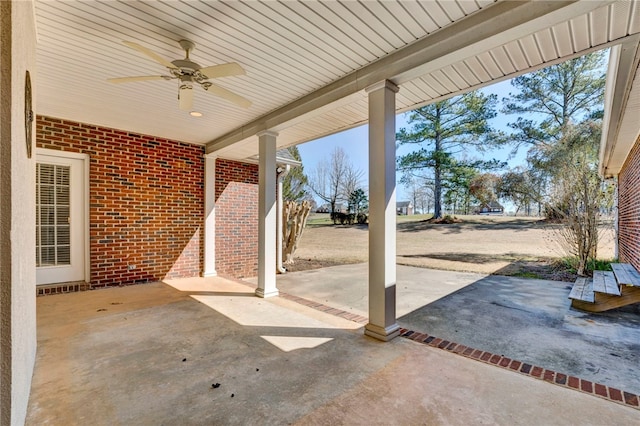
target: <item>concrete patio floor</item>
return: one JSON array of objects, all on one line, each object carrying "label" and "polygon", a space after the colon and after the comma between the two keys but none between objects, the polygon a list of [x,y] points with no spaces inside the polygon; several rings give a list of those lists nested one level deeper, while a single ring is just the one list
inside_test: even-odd
[{"label": "concrete patio floor", "polygon": [[[572,309],[568,297],[572,283],[426,269],[398,265],[397,291],[398,321],[400,326],[485,351],[504,356],[640,395],[640,304],[633,305],[603,313],[593,314]],[[278,276],[278,287],[282,291],[362,315],[367,316],[367,264],[354,264],[287,274]]]},{"label": "concrete patio floor", "polygon": [[38,352],[29,405],[27,424],[77,425],[200,424],[373,424],[396,425],[431,424],[594,424],[631,424],[639,418],[638,410],[439,350],[400,337],[386,344],[364,336],[361,325],[282,298],[261,299],[254,297],[252,287],[222,278],[198,278],[37,298]]}]

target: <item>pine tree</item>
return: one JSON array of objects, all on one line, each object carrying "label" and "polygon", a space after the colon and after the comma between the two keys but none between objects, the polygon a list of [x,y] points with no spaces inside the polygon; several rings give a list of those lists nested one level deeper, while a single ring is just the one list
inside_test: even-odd
[{"label": "pine tree", "polygon": [[396,138],[399,145],[417,145],[416,150],[399,158],[398,167],[408,177],[427,168],[433,171],[434,192],[434,218],[440,218],[442,214],[443,181],[450,169],[463,165],[453,157],[470,145],[482,150],[487,147],[501,142],[502,140],[489,124],[489,119],[496,116],[497,95],[488,95],[476,91],[425,106],[409,112],[408,122],[411,126],[408,130],[403,128],[397,133]]},{"label": "pine tree", "polygon": [[[304,166],[301,164],[300,166],[292,167],[289,172],[284,178],[282,182],[283,184],[283,200],[300,202],[308,198],[308,194],[306,188],[308,181],[308,179],[304,172]],[[302,162],[301,156],[297,146],[288,147],[289,152],[295,160]]]}]

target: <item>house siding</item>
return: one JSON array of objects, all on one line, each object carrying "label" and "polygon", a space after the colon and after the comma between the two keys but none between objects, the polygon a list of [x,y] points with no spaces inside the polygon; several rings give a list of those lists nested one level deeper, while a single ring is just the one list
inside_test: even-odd
[{"label": "house siding", "polygon": [[621,262],[631,263],[636,269],[640,270],[640,137],[632,149],[618,177],[618,242],[619,258]]},{"label": "house siding", "polygon": [[88,154],[90,158],[90,251],[91,287],[122,285],[160,280],[168,278],[200,276],[203,267],[203,234],[202,229],[204,210],[203,196],[204,174],[204,147],[191,144],[43,116],[38,116],[36,128],[37,147]]},{"label": "house siding", "polygon": [[217,159],[215,168],[216,172],[215,193],[216,225],[216,270],[218,274],[240,278],[257,275],[258,262],[258,165],[243,163],[222,159]]}]

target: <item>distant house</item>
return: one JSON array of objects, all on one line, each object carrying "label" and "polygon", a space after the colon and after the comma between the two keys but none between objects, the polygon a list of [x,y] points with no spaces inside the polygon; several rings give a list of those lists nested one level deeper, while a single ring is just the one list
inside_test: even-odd
[{"label": "distant house", "polygon": [[504,208],[501,204],[496,201],[490,201],[492,202],[482,204],[476,208],[475,212],[476,214],[485,215],[504,215]]},{"label": "distant house", "polygon": [[413,215],[413,205],[411,201],[400,201],[396,203],[396,208],[398,216],[399,215]]},{"label": "distant house", "polygon": [[[331,204],[327,203],[320,206],[316,209],[316,213],[331,213]],[[346,207],[341,203],[336,203],[335,208],[335,212],[346,212]]]}]

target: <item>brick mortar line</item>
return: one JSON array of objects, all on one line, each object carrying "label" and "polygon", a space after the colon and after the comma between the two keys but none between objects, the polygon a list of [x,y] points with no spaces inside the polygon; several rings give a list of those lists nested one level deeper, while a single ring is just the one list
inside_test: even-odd
[{"label": "brick mortar line", "polygon": [[[619,389],[541,367],[485,351],[469,347],[432,336],[403,328],[400,328],[400,336],[405,338],[473,360],[478,361],[511,371],[569,389],[574,390],[629,407],[640,410],[640,395],[633,394]],[[325,313],[353,321],[363,325],[368,323],[368,318],[306,299],[281,292],[280,297]],[[354,317],[352,320],[348,316]]]}]

